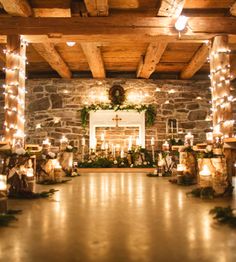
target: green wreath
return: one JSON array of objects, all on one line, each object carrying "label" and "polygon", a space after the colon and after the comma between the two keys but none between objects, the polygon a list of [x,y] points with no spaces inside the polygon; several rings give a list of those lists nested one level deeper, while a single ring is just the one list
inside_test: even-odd
[{"label": "green wreath", "polygon": [[110,99],[112,104],[115,105],[122,105],[124,103],[125,99],[125,91],[123,87],[119,85],[115,85],[111,87],[109,91],[109,99]]}]

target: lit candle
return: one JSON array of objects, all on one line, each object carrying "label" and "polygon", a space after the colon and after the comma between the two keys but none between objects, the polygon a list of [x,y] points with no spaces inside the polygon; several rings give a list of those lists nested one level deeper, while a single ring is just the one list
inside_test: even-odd
[{"label": "lit candle", "polygon": [[213,132],[207,132],[206,134],[206,138],[207,142],[208,142],[212,143],[213,141]]},{"label": "lit candle", "polygon": [[201,171],[198,173],[202,176],[211,176],[211,172],[208,166],[206,164],[204,165],[203,166],[203,167]]},{"label": "lit candle", "polygon": [[7,189],[7,176],[5,175],[0,174],[0,191],[6,191]]},{"label": "lit candle", "polygon": [[60,140],[61,145],[63,143],[67,143],[68,142],[68,138],[67,138],[64,136],[63,135],[61,139]]},{"label": "lit candle", "polygon": [[162,146],[162,148],[164,151],[168,151],[169,149],[169,145],[168,141],[165,141]]},{"label": "lit candle", "polygon": [[85,146],[85,138],[83,136],[81,140],[81,145],[84,146]]},{"label": "lit candle", "polygon": [[128,147],[128,151],[132,150],[132,136],[129,136]]},{"label": "lit candle", "polygon": [[185,145],[189,146],[193,146],[193,142],[194,136],[190,133],[192,132],[188,132],[186,136],[185,134]]},{"label": "lit candle", "polygon": [[105,134],[103,133],[101,133],[101,141],[103,142],[105,139]]},{"label": "lit candle", "polygon": [[151,146],[154,146],[155,144],[155,140],[153,136],[151,139]]},{"label": "lit candle", "polygon": [[43,140],[42,144],[45,145],[49,145],[50,147],[51,144],[49,140],[49,138],[45,138],[47,139]]},{"label": "lit candle", "polygon": [[124,152],[123,147],[120,153],[120,157],[123,158],[124,158]]},{"label": "lit candle", "polygon": [[136,146],[140,146],[140,140],[138,136],[136,139]]},{"label": "lit candle", "polygon": [[186,170],[186,166],[183,164],[178,164],[177,167],[177,171],[182,172],[184,172]]},{"label": "lit candle", "polygon": [[33,177],[34,175],[34,171],[32,167],[31,168],[27,168],[26,175],[28,177]]}]

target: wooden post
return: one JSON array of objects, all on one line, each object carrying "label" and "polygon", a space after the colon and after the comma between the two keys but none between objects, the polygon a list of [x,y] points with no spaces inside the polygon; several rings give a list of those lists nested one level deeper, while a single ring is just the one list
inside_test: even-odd
[{"label": "wooden post", "polygon": [[16,35],[7,36],[6,63],[5,74],[6,74],[5,87],[5,123],[4,121],[5,129],[5,140],[10,143],[13,147],[17,144],[23,147],[24,143],[24,117],[25,95],[25,80],[26,48],[26,43],[21,40],[20,36]]},{"label": "wooden post", "polygon": [[233,125],[234,123],[232,111],[232,97],[230,93],[231,80],[230,69],[230,51],[228,45],[228,35],[223,35],[214,37],[210,53],[210,59],[211,81],[212,99],[213,121],[213,132],[217,137],[220,132],[222,134],[223,138],[232,137],[233,133]]}]

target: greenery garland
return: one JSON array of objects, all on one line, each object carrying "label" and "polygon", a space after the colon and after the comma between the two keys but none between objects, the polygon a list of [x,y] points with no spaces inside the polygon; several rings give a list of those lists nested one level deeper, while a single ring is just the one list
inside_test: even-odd
[{"label": "greenery garland", "polygon": [[236,220],[235,209],[233,209],[229,206],[227,207],[216,207],[210,210],[210,214],[213,215],[213,219],[217,220],[218,222],[223,224],[227,224],[232,227],[235,227],[236,229]]},{"label": "greenery garland", "polygon": [[84,127],[86,127],[88,116],[90,111],[105,110],[124,111],[135,110],[140,113],[140,112],[145,111],[145,117],[146,125],[149,127],[153,125],[156,117],[156,108],[152,105],[122,105],[104,104],[93,104],[89,106],[86,106],[80,110],[81,114],[81,119],[83,128]]}]

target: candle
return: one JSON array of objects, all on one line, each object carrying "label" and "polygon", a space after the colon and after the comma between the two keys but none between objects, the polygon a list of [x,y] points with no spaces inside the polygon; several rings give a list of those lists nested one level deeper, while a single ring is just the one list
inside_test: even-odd
[{"label": "candle", "polygon": [[34,177],[34,171],[32,167],[31,168],[27,168],[26,175],[28,177]]},{"label": "candle", "polygon": [[213,141],[213,132],[207,132],[206,134],[206,138],[207,142],[208,142],[212,143]]},{"label": "candle", "polygon": [[185,145],[189,146],[193,146],[193,142],[194,136],[190,133],[192,132],[188,132],[186,136],[185,134]]},{"label": "candle", "polygon": [[124,158],[124,152],[123,147],[120,153],[120,157],[123,158]]},{"label": "candle", "polygon": [[105,139],[105,134],[103,133],[101,133],[101,141],[103,142]]},{"label": "candle", "polygon": [[7,189],[7,176],[5,175],[0,174],[0,191],[6,191]]},{"label": "candle", "polygon": [[199,173],[201,176],[211,176],[211,172],[208,166],[205,164],[202,169]]},{"label": "candle", "polygon": [[68,138],[67,138],[64,136],[63,135],[61,139],[60,140],[61,145],[63,143],[67,143],[68,142]]},{"label": "candle", "polygon": [[128,147],[128,151],[132,150],[132,136],[129,136]]},{"label": "candle", "polygon": [[50,147],[51,144],[49,140],[49,138],[45,138],[47,139],[43,140],[42,144],[45,145],[49,145]]},{"label": "candle", "polygon": [[140,140],[138,136],[136,139],[136,146],[140,146]]},{"label": "candle", "polygon": [[101,150],[105,150],[105,144],[104,141],[101,145]]},{"label": "candle", "polygon": [[81,144],[83,146],[85,146],[85,139],[86,138],[82,137]]},{"label": "candle", "polygon": [[155,140],[153,136],[151,139],[151,146],[154,146],[155,144]]},{"label": "candle", "polygon": [[169,145],[168,141],[165,141],[162,146],[162,147],[164,151],[168,151],[169,149]]},{"label": "candle", "polygon": [[177,171],[182,172],[184,172],[186,170],[186,166],[183,164],[178,164],[177,167]]}]

